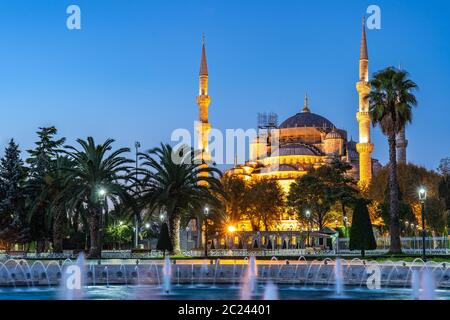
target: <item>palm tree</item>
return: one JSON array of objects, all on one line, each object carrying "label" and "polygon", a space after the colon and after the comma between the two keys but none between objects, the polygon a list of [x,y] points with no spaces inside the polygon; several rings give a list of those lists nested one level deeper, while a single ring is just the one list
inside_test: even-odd
[{"label": "palm tree", "polygon": [[73,163],[73,166],[64,168],[67,172],[66,180],[66,184],[71,184],[70,188],[72,196],[69,202],[71,208],[75,208],[80,205],[85,206],[89,228],[90,240],[89,258],[101,258],[101,234],[103,222],[103,210],[109,201],[116,205],[120,202],[128,202],[131,195],[132,184],[129,183],[135,181],[130,164],[135,162],[127,158],[122,154],[129,152],[130,148],[122,148],[112,151],[112,145],[114,140],[108,139],[102,144],[97,145],[92,137],[88,137],[87,140],[78,139],[77,141],[81,148],[81,150],[71,146],[65,146],[66,150],[62,150]]},{"label": "palm tree", "polygon": [[54,168],[44,178],[44,187],[42,188],[41,197],[49,199],[50,203],[46,212],[49,217],[45,220],[48,222],[52,222],[53,244],[53,252],[58,253],[62,253],[63,249],[63,242],[65,225],[67,224],[68,210],[67,204],[72,196],[71,187],[72,185],[69,179],[66,183],[67,174],[68,172],[64,169],[74,166],[68,157],[57,157]]},{"label": "palm tree", "polygon": [[183,215],[192,215],[192,212],[199,210],[206,205],[217,206],[218,202],[214,192],[220,192],[221,188],[221,184],[215,175],[222,175],[219,170],[194,161],[196,154],[193,150],[183,147],[173,150],[170,145],[161,144],[161,146],[151,150],[146,153],[141,153],[140,158],[143,168],[140,173],[144,176],[143,182],[142,200],[149,212],[157,212],[161,210],[165,211],[169,229],[169,235],[171,239],[173,248],[173,253],[177,255],[180,251],[180,240],[179,236],[181,219]]},{"label": "palm tree", "polygon": [[369,111],[373,126],[379,125],[383,134],[387,136],[389,147],[390,170],[389,175],[389,205],[391,221],[390,226],[390,234],[391,240],[390,253],[401,253],[399,210],[399,200],[397,174],[396,149],[396,136],[406,125],[412,121],[412,107],[417,105],[416,97],[411,92],[418,87],[415,82],[409,79],[406,71],[396,69],[392,67],[389,67],[376,73],[370,82],[371,88],[371,92],[365,97],[369,102]]}]

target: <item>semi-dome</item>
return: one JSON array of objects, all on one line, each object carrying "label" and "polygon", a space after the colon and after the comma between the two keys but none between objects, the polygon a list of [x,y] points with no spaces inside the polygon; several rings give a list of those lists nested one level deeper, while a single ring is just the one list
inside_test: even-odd
[{"label": "semi-dome", "polygon": [[302,112],[298,113],[282,122],[278,128],[287,128],[306,127],[329,128],[333,128],[334,126],[332,122],[325,118],[317,114],[309,112]]}]

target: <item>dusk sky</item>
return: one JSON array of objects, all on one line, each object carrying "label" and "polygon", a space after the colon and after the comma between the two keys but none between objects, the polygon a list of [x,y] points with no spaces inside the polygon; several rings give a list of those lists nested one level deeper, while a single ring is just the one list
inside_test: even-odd
[{"label": "dusk sky", "polygon": [[[132,146],[137,139],[146,150],[170,139],[175,128],[193,128],[193,121],[197,119],[198,76],[201,50],[201,33],[205,32],[209,74],[209,94],[212,98],[209,120],[214,128],[255,128],[257,112],[277,112],[280,122],[302,109],[304,92],[308,92],[311,111],[324,116],[340,128],[344,128],[356,141],[358,133],[355,115],[359,103],[355,83],[358,79],[358,63],[361,32],[361,18],[370,4],[377,4],[381,9],[381,30],[367,30],[370,74],[387,66],[401,66],[421,88],[417,93],[419,105],[414,111],[413,125],[407,127],[408,161],[435,169],[440,159],[450,155],[450,1],[243,1],[81,0],[0,0],[0,107],[3,112],[0,118],[0,146],[2,150],[9,139],[13,136],[24,150],[31,148],[36,138],[35,132],[39,126],[55,125],[71,145],[76,138],[93,135],[99,143],[109,137],[117,139],[116,147]],[[375,127],[372,137],[375,147],[374,156],[385,164],[388,158],[387,139]],[[81,7],[81,30],[68,30],[66,26],[66,9],[71,3]]]}]

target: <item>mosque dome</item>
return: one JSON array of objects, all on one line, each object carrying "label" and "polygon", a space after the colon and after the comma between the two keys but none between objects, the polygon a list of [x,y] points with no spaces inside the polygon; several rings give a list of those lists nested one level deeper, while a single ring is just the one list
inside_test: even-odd
[{"label": "mosque dome", "polygon": [[314,113],[308,112],[301,112],[287,119],[280,124],[279,128],[283,129],[284,128],[308,127],[327,128],[333,128],[334,126],[332,122],[325,118],[321,116]]},{"label": "mosque dome", "polygon": [[282,122],[279,127],[280,129],[288,128],[305,127],[328,128],[330,129],[335,127],[332,122],[325,118],[317,114],[310,112],[307,95],[305,95],[304,104],[302,112],[298,113]]}]

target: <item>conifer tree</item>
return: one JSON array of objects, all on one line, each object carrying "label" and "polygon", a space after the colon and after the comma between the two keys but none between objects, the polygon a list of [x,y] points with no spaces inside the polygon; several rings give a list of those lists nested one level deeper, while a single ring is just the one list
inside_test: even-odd
[{"label": "conifer tree", "polygon": [[351,230],[350,231],[350,245],[349,243],[350,250],[361,250],[361,256],[364,257],[366,250],[372,250],[376,249],[376,242],[374,236],[371,222],[367,205],[367,201],[361,198],[356,201],[353,213]]},{"label": "conifer tree", "polygon": [[164,258],[167,250],[169,252],[173,251],[172,241],[171,240],[169,235],[169,231],[167,223],[163,223],[161,227],[161,228],[157,244],[157,250],[163,251]]},{"label": "conifer tree", "polygon": [[26,175],[26,170],[20,157],[20,152],[19,147],[12,138],[5,150],[5,154],[0,161],[0,239],[7,243],[7,247],[14,243],[23,243],[27,241],[27,233],[28,229],[26,225],[26,217],[24,208],[25,194],[23,185]]},{"label": "conifer tree", "polygon": [[29,180],[27,184],[27,191],[29,195],[29,215],[31,230],[31,235],[33,240],[37,241],[37,251],[40,252],[44,251],[46,242],[52,238],[51,228],[52,224],[50,212],[52,200],[47,192],[49,175],[56,168],[56,160],[59,148],[64,144],[65,138],[56,139],[57,130],[54,126],[38,128],[37,134],[39,139],[35,144],[35,149],[28,150],[29,158],[25,161],[30,165]]}]

